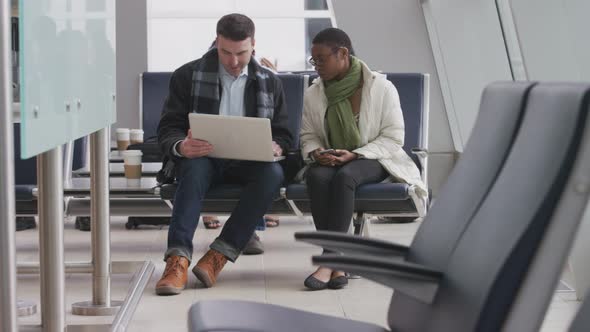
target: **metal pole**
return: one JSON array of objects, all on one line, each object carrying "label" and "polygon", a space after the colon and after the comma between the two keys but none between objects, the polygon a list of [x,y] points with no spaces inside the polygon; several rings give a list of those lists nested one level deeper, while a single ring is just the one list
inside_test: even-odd
[{"label": "metal pole", "polygon": [[11,46],[10,0],[0,0],[0,145],[0,265],[0,331],[17,332],[16,299],[16,269],[15,246],[15,207],[14,166],[12,104]]},{"label": "metal pole", "polygon": [[[124,274],[133,273],[141,267],[144,261],[113,261],[111,264],[112,274]],[[93,264],[90,262],[65,262],[65,268],[66,274],[91,274],[93,270]],[[17,274],[39,274],[40,270],[39,263],[31,262],[25,263],[17,263]]]},{"label": "metal pole", "polygon": [[110,239],[109,196],[109,166],[108,151],[109,141],[106,128],[94,133],[90,135],[91,147],[91,203],[92,261],[94,265],[93,278],[93,303],[96,305],[103,305],[110,306]]},{"label": "metal pole", "polygon": [[114,315],[121,306],[122,301],[111,301],[110,294],[111,271],[110,250],[110,222],[109,199],[109,162],[108,155],[110,147],[108,129],[104,128],[90,135],[90,149],[91,158],[90,163],[91,185],[91,224],[92,242],[91,240],[93,271],[93,292],[92,301],[79,302],[72,305],[73,314],[90,316],[101,315]]},{"label": "metal pole", "polygon": [[61,146],[37,156],[37,165],[39,196],[38,202],[39,220],[40,255],[41,303],[41,311],[43,331],[50,332],[63,332],[65,327],[65,275],[63,229],[63,164]]},{"label": "metal pole", "polygon": [[111,328],[111,332],[122,332],[126,331],[146,287],[154,271],[154,264],[150,261],[145,261],[141,268],[134,276],[131,282],[131,286],[124,301],[123,305],[113,320]]}]

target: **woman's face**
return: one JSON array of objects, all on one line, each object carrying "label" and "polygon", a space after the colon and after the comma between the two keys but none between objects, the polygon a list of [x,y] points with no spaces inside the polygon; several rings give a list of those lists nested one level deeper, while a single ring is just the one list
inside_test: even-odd
[{"label": "woman's face", "polygon": [[314,67],[318,74],[324,81],[328,81],[337,78],[337,79],[342,78],[346,73],[347,69],[348,50],[343,47],[332,47],[322,44],[313,44],[311,51],[311,57],[310,62]]}]

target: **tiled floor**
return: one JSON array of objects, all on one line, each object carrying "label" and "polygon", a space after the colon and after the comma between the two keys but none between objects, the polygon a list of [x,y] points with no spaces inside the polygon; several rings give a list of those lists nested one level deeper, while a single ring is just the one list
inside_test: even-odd
[{"label": "tiled floor", "polygon": [[[144,293],[128,331],[186,331],[188,310],[191,304],[197,301],[211,299],[239,299],[271,303],[326,314],[371,322],[385,326],[387,310],[392,292],[387,288],[364,279],[352,280],[346,289],[335,291],[330,290],[315,292],[305,291],[302,280],[315,268],[311,265],[310,256],[319,253],[318,248],[294,241],[293,232],[314,230],[310,219],[302,220],[295,217],[282,217],[280,226],[260,233],[267,250],[263,256],[243,256],[234,264],[228,263],[221,275],[216,286],[210,289],[202,288],[194,276],[190,275],[188,288],[179,296],[161,297],[155,295],[154,287],[164,268],[162,257],[165,250],[167,228],[162,229],[150,227],[134,230],[125,230],[123,218],[112,218],[112,260],[152,260],[157,267]],[[71,304],[91,299],[91,275],[75,274],[66,276],[66,320],[68,324],[103,324],[112,322],[112,317],[86,317],[71,315]],[[560,293],[555,295],[541,332],[558,332],[566,330],[578,306],[573,293]],[[90,233],[76,230],[72,221],[65,223],[66,261],[90,261]],[[372,223],[370,235],[404,244],[410,244],[419,223],[397,225]],[[38,230],[28,230],[17,233],[17,254],[19,262],[38,261]],[[32,300],[39,303],[39,277],[35,275],[18,276],[18,299]],[[200,224],[195,239],[195,259],[199,258],[220,231],[206,230]],[[112,280],[112,300],[123,300],[132,275],[115,275]],[[19,319],[20,324],[40,324],[40,314]]]}]

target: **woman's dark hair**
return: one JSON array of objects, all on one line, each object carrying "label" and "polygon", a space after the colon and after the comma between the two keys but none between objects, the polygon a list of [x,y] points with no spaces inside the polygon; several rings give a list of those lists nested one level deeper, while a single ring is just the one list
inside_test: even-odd
[{"label": "woman's dark hair", "polygon": [[332,48],[335,47],[346,47],[349,51],[349,55],[354,55],[354,52],[351,41],[349,37],[343,30],[336,28],[326,28],[318,33],[313,39],[312,44],[322,44]]},{"label": "woman's dark hair", "polygon": [[220,35],[224,37],[233,41],[241,41],[246,39],[249,37],[254,39],[255,27],[253,22],[250,18],[246,16],[241,14],[233,13],[224,16],[218,21],[216,31],[218,36]]}]

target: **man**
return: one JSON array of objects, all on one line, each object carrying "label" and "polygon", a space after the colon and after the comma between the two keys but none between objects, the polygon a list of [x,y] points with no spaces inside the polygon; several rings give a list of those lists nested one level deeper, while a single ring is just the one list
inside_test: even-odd
[{"label": "man", "polygon": [[288,150],[294,139],[288,128],[287,112],[281,82],[274,74],[258,65],[252,58],[255,43],[254,34],[254,23],[246,16],[239,14],[228,14],[217,22],[217,47],[207,52],[202,58],[186,64],[175,71],[171,78],[169,92],[158,129],[158,138],[163,151],[175,164],[176,177],[178,184],[168,236],[168,248],[165,254],[166,267],[162,277],[156,285],[156,293],[160,295],[179,294],[186,286],[188,269],[193,251],[192,241],[201,210],[202,200],[211,185],[221,182],[236,182],[243,185],[243,191],[239,202],[217,238],[192,270],[199,280],[207,287],[212,287],[227,260],[235,261],[253,234],[257,223],[270,206],[283,181],[283,171],[278,163],[225,160],[207,157],[215,147],[205,141],[193,139],[189,127],[188,112],[238,116],[266,117],[271,119],[274,155],[279,156]]}]

